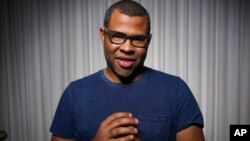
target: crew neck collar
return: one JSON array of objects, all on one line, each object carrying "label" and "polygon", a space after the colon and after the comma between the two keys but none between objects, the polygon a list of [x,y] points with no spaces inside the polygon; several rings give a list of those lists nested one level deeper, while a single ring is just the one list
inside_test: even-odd
[{"label": "crew neck collar", "polygon": [[145,67],[144,70],[143,74],[141,75],[139,79],[135,80],[130,83],[120,83],[114,82],[110,80],[106,77],[104,72],[105,70],[106,69],[102,69],[100,72],[101,76],[105,82],[106,82],[112,85],[121,85],[119,86],[126,85],[131,85],[143,82],[148,73],[149,69],[150,68]]}]

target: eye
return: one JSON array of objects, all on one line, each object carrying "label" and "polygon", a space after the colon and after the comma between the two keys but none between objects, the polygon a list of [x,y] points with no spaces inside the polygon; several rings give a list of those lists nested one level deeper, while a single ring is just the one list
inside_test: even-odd
[{"label": "eye", "polygon": [[133,36],[132,39],[132,43],[134,46],[141,47],[146,45],[148,37],[147,39],[147,36]]},{"label": "eye", "polygon": [[147,42],[147,37],[145,36],[135,36],[131,39],[133,39],[133,43],[139,44],[142,43]]},{"label": "eye", "polygon": [[112,36],[112,38],[126,38],[126,35],[119,33],[114,33]]},{"label": "eye", "polygon": [[119,43],[123,43],[126,38],[126,35],[119,33],[114,33],[111,38],[112,42]]}]

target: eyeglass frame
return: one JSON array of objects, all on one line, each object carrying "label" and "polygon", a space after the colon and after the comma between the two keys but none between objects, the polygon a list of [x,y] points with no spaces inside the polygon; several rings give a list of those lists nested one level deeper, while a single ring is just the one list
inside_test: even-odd
[{"label": "eyeglass frame", "polygon": [[[120,45],[124,44],[127,40],[128,39],[129,39],[132,45],[137,48],[147,48],[150,42],[152,35],[150,32],[148,35],[139,35],[141,34],[135,35],[131,35],[133,36],[128,35],[125,33],[117,31],[111,30],[105,27],[104,27],[103,31],[104,29],[104,31],[107,35],[109,39],[112,44]],[[139,36],[144,37],[145,37],[147,41],[146,42],[144,46],[138,46],[133,44],[133,41],[137,39],[134,38]],[[123,35],[124,35],[125,38],[122,38],[125,40],[121,43],[117,43],[111,40],[113,34],[117,34],[116,33]]]}]

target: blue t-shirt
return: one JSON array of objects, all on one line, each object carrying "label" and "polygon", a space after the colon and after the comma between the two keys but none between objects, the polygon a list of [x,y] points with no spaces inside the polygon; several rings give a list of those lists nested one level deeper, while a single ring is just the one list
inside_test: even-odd
[{"label": "blue t-shirt", "polygon": [[196,101],[190,90],[183,80],[178,77],[167,74],[162,72],[147,68],[141,78],[129,84],[123,84],[113,83],[105,77],[103,70],[86,77],[73,82],[65,90],[61,98],[50,130],[54,135],[66,138],[74,138],[78,141],[90,141],[95,135],[101,122],[114,112],[129,112],[133,114],[133,116],[139,119],[139,125],[137,126],[140,138],[144,141],[175,141],[177,132],[193,124],[203,127],[203,119],[202,114]]}]

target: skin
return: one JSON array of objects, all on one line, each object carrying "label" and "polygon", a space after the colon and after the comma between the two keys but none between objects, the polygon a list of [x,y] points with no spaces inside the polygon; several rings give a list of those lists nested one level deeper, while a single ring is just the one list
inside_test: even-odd
[{"label": "skin", "polygon": [[118,112],[120,113],[115,113],[106,118],[100,125],[100,126],[96,134],[96,135],[92,141],[125,141],[138,140],[137,136],[138,130],[136,127],[136,126],[139,122],[137,118],[132,117],[132,114],[124,112]]},{"label": "skin", "polygon": [[67,139],[56,136],[52,136],[51,141],[76,141],[73,139]]},{"label": "skin", "polygon": [[178,132],[177,131],[176,137],[176,141],[205,141],[205,140],[204,136],[203,131],[200,127],[193,125],[189,126],[189,127]]},{"label": "skin", "polygon": [[[92,141],[129,141],[133,140],[136,141],[140,141],[137,134],[138,132],[138,128],[137,130],[136,125],[140,124],[138,119],[133,117],[131,113],[123,112],[117,112],[119,113],[115,113],[109,116],[101,123],[96,135]],[[51,140],[52,141],[74,141],[74,139],[65,139],[55,136],[53,136]]]},{"label": "skin", "polygon": [[[128,83],[136,80],[140,78],[143,73],[144,67],[144,63],[147,53],[147,48],[134,48],[128,39],[124,44],[120,45],[116,45],[111,43],[108,38],[105,34],[103,26],[100,29],[100,37],[104,47],[104,52],[107,63],[107,68],[104,69],[104,73],[107,78],[112,81],[116,83]],[[109,116],[101,123],[95,136],[92,141],[129,141],[133,140],[136,141],[141,141],[138,134],[138,130],[136,127],[139,123],[138,119],[134,117],[129,113],[125,112],[117,112],[119,113],[114,113]],[[108,29],[125,33],[125,34],[130,35],[139,34],[146,35],[147,31],[147,23],[145,17],[140,17],[136,16],[130,17],[126,15],[120,13],[119,11],[115,10],[112,14]],[[192,125],[180,131],[176,135],[176,141],[205,141],[202,129],[194,125]],[[53,135],[51,141],[74,141],[74,139],[64,139]]]},{"label": "skin", "polygon": [[[100,28],[100,35],[102,43],[103,43],[104,49],[105,58],[107,63],[107,67],[104,71],[105,74],[107,78],[116,83],[128,83],[135,80],[139,79],[143,72],[144,64],[145,59],[147,54],[147,48],[137,48],[132,45],[130,40],[126,40],[125,44],[120,45],[112,44],[109,39],[106,35],[104,31],[104,28]],[[147,31],[147,25],[146,18],[137,16],[130,17],[126,15],[122,14],[117,10],[114,10],[113,14],[111,16],[111,21],[109,24],[108,29],[121,32],[126,34],[129,35],[136,35],[134,34],[146,35]]]}]

